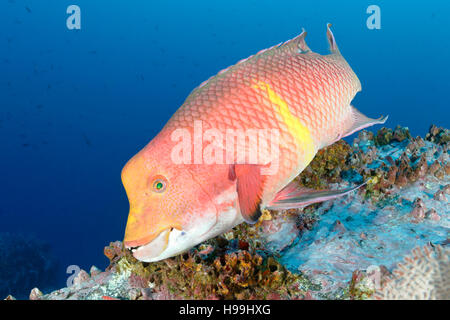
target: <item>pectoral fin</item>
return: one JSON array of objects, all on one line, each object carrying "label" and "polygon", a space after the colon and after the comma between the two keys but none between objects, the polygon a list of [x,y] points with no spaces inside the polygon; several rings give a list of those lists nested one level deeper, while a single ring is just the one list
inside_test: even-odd
[{"label": "pectoral fin", "polygon": [[262,176],[260,171],[261,167],[258,165],[248,165],[234,164],[236,165],[230,165],[229,179],[233,180],[237,179],[236,183],[240,210],[243,217],[246,222],[252,224],[256,223],[261,215],[260,206],[262,200],[262,196],[264,183],[264,176]]},{"label": "pectoral fin", "polygon": [[333,199],[346,195],[366,184],[366,182],[357,186],[340,190],[316,190],[300,187],[298,186],[296,182],[292,182],[279,192],[272,201],[268,204],[267,209],[272,210],[284,210],[304,207],[311,204]]}]

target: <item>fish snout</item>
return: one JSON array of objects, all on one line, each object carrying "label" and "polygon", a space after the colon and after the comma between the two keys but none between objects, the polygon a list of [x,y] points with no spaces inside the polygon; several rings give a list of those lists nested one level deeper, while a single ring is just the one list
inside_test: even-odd
[{"label": "fish snout", "polygon": [[172,216],[168,216],[163,214],[154,214],[161,211],[149,206],[138,206],[131,204],[123,242],[124,247],[132,251],[134,257],[140,261],[147,262],[157,261],[161,254],[165,256],[170,245],[169,240],[180,233],[183,229],[176,219]]},{"label": "fish snout", "polygon": [[172,227],[172,223],[169,221],[161,219],[154,219],[154,217],[159,215],[150,214],[148,208],[136,207],[132,205],[130,209],[126,226],[124,239],[123,241],[126,248],[137,247],[147,244],[157,238],[160,233],[167,229]]}]

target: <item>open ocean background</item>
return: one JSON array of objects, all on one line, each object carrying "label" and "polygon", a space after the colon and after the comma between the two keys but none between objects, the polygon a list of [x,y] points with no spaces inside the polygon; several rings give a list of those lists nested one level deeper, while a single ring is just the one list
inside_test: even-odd
[{"label": "open ocean background", "polygon": [[[29,235],[49,244],[59,264],[57,269],[58,287],[65,286],[67,265],[77,265],[88,270],[93,264],[101,268],[107,267],[107,260],[102,254],[103,247],[111,241],[123,239],[128,210],[128,202],[120,180],[120,172],[125,162],[153,138],[196,86],[219,71],[260,50],[295,37],[303,27],[308,31],[307,42],[312,51],[324,54],[328,52],[326,37],[326,23],[330,22],[340,50],[360,79],[363,88],[354,101],[355,107],[369,116],[391,115],[386,126],[394,127],[398,124],[409,127],[413,135],[425,135],[431,123],[449,128],[450,106],[448,95],[450,91],[450,33],[448,25],[450,2],[437,0],[421,1],[329,1],[321,0],[311,1],[229,0],[225,1],[59,0],[0,0],[0,232]],[[66,9],[71,3],[81,7],[81,30],[68,30],[66,26]],[[381,30],[368,30],[366,8],[373,3],[381,7]],[[13,259],[2,263],[13,267],[17,262]]]}]

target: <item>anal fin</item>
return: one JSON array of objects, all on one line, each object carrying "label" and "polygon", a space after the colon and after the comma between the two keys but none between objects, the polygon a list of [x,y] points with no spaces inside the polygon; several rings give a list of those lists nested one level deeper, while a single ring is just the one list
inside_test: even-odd
[{"label": "anal fin", "polygon": [[365,185],[365,182],[357,186],[338,190],[316,190],[300,187],[298,186],[296,182],[292,182],[279,192],[278,192],[274,199],[265,207],[270,210],[284,210],[298,208],[302,208],[311,204],[333,199],[346,195]]}]

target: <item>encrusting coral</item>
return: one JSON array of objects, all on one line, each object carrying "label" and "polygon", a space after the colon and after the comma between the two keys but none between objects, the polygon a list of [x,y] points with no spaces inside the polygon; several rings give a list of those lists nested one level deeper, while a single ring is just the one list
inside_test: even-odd
[{"label": "encrusting coral", "polygon": [[[349,196],[300,209],[289,210],[281,212],[265,210],[256,225],[241,224],[223,235],[207,241],[179,256],[154,263],[140,263],[118,242],[111,243],[104,251],[111,265],[103,272],[94,267],[89,272],[81,271],[71,286],[43,295],[36,288],[29,297],[33,299],[278,299],[392,299],[399,297],[427,299],[448,297],[448,230],[450,223],[448,199],[450,193],[449,164],[449,130],[432,126],[424,140],[420,137],[413,138],[407,128],[398,126],[394,129],[382,128],[376,134],[362,130],[351,146],[343,140],[318,152],[314,160],[295,180],[301,185],[312,189],[334,188],[367,182],[358,191]],[[389,271],[396,268],[398,262],[416,246],[432,242],[437,249],[418,249],[391,276]],[[414,291],[401,289],[408,281],[417,284]]]},{"label": "encrusting coral", "polygon": [[374,298],[378,299],[397,300],[413,299],[434,300],[450,300],[450,249],[440,246],[433,247],[425,246],[422,248],[418,247],[413,250],[412,254],[404,258],[403,262],[398,264],[392,275],[388,277],[382,287],[375,293]]}]

